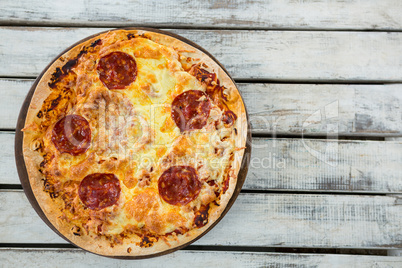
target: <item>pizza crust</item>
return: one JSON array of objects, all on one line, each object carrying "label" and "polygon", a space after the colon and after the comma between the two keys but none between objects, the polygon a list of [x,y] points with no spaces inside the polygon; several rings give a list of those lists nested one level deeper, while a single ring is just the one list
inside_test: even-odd
[{"label": "pizza crust", "polygon": [[235,84],[222,67],[200,50],[171,36],[144,30],[118,30],[114,32],[138,35],[145,34],[149,38],[157,43],[173,48],[177,51],[185,51],[190,58],[197,59],[197,63],[204,63],[212,72],[216,73],[221,85],[227,88],[235,101],[227,103],[228,107],[238,115],[235,125],[238,132],[235,146],[239,149],[234,151],[234,159],[230,171],[230,181],[228,190],[221,196],[220,205],[209,211],[208,223],[201,228],[193,229],[183,235],[177,235],[176,240],[166,241],[160,239],[149,248],[142,248],[123,240],[123,244],[116,244],[111,248],[109,240],[102,236],[95,239],[88,236],[75,236],[71,230],[74,226],[58,219],[60,200],[49,198],[49,194],[43,191],[42,175],[38,170],[43,158],[39,152],[31,150],[37,134],[32,123],[37,121],[36,115],[40,110],[44,102],[51,92],[48,86],[48,82],[57,68],[61,68],[66,63],[66,59],[74,58],[85,47],[108,34],[101,33],[73,47],[53,62],[39,80],[29,106],[26,118],[23,137],[23,154],[31,188],[40,207],[47,218],[57,231],[74,244],[93,253],[109,256],[148,256],[162,252],[168,252],[174,250],[199,237],[214,224],[221,216],[235,191],[239,173],[242,163],[247,140],[248,128],[248,121],[245,106]]}]

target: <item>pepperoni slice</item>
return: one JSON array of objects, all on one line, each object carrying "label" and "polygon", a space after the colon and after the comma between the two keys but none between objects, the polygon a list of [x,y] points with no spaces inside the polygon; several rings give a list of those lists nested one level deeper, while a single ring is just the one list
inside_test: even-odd
[{"label": "pepperoni slice", "polygon": [[57,150],[61,153],[66,153],[70,154],[74,156],[79,155],[85,152],[89,148],[91,141],[91,130],[88,121],[84,118],[78,115],[67,115],[58,121],[55,125],[52,131],[52,135],[51,139],[55,146]]},{"label": "pepperoni slice", "polygon": [[197,173],[195,169],[189,166],[173,166],[166,170],[160,177],[158,181],[158,187],[160,196],[168,203],[172,205],[186,205],[197,197],[201,189],[201,183],[198,179]]},{"label": "pepperoni slice", "polygon": [[171,115],[176,124],[180,129],[181,132],[188,130],[200,129],[206,125],[207,121],[210,111],[211,107],[211,103],[209,98],[205,92],[197,90],[189,90],[177,96],[172,103],[172,111]]},{"label": "pepperoni slice", "polygon": [[87,176],[82,180],[79,186],[78,193],[81,200],[84,204],[87,207],[94,210],[99,210],[111,206],[115,204],[119,198],[121,189],[119,179],[113,174],[99,173],[95,173]]},{"label": "pepperoni slice", "polygon": [[100,79],[105,86],[109,89],[123,89],[130,84],[136,79],[137,75],[137,67],[135,59],[131,56],[123,52],[113,52],[101,58],[98,63],[97,68]]}]

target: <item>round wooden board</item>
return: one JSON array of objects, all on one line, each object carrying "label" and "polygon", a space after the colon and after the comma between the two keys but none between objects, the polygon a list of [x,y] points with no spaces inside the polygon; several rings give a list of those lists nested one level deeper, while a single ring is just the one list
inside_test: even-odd
[{"label": "round wooden board", "polygon": [[[105,32],[100,32],[81,40],[69,47],[61,53],[52,61],[49,64],[36,79],[27,95],[25,100],[21,108],[17,123],[15,137],[15,157],[19,178],[25,193],[32,206],[40,217],[51,229],[68,242],[78,247],[58,231],[48,219],[38,203],[32,190],[24,160],[23,151],[23,132],[20,130],[24,128],[27,114],[31,101],[33,95],[39,82],[44,74],[53,63],[69,50],[86,41]],[[211,226],[200,235],[188,242],[180,246],[150,255],[136,256],[106,256],[109,257],[123,259],[141,259],[155,257],[170,253],[185,247],[199,239],[207,233],[222,219],[232,206],[240,192],[246,178],[247,173],[250,160],[251,148],[251,131],[249,119],[245,105],[244,106],[246,111],[247,127],[246,149],[245,149],[240,169],[238,174],[237,183],[234,192],[222,214],[220,216]],[[130,27],[128,28],[121,28],[115,30],[140,30],[162,34],[173,37],[190,45],[201,51],[211,58],[214,62],[220,66],[231,80],[234,85],[241,96],[240,92],[234,81],[225,68],[207,51],[198,45],[178,35],[169,32],[156,29],[141,27]],[[242,101],[244,105],[243,98]]]}]

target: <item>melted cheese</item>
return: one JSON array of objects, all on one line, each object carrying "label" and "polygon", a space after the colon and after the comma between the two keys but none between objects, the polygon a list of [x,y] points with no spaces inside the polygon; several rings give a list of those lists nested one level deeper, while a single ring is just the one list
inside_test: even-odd
[{"label": "melted cheese", "polygon": [[[82,213],[91,219],[82,225],[87,229],[97,231],[101,228],[101,233],[109,235],[118,234],[126,230],[146,230],[159,235],[169,233],[180,228],[193,229],[194,210],[213,201],[216,197],[215,193],[217,189],[207,183],[212,180],[216,181],[220,190],[224,177],[225,171],[230,164],[230,157],[234,149],[232,130],[224,128],[220,120],[223,112],[213,104],[207,124],[203,129],[182,134],[171,118],[171,104],[175,97],[185,91],[194,89],[205,91],[205,86],[193,76],[183,70],[178,59],[180,55],[174,50],[144,38],[138,37],[133,39],[114,43],[108,39],[97,55],[89,53],[83,56],[78,65],[73,71],[77,74],[77,84],[75,90],[77,97],[77,103],[68,113],[81,115],[89,121],[92,133],[91,146],[85,154],[77,156],[66,154],[59,154],[50,140],[51,129],[49,129],[44,140],[46,152],[56,152],[56,156],[47,170],[60,181],[79,181],[87,175],[93,173],[113,173],[121,180],[121,196],[116,205],[105,209],[102,213],[107,213],[110,220],[106,226],[98,227],[102,222],[97,220],[101,212]],[[197,198],[185,206],[173,206],[163,201],[158,192],[158,177],[171,165],[189,165],[195,168],[202,183],[201,192]],[[100,80],[96,68],[97,61],[100,57],[114,51],[122,51],[134,57],[138,71],[136,80],[123,90],[108,90]],[[83,209],[77,197],[74,203],[78,212]]]}]

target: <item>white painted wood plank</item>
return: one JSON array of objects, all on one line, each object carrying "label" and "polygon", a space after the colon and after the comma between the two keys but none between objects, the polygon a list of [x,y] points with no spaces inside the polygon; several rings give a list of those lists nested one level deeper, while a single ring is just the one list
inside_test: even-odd
[{"label": "white painted wood plank", "polygon": [[245,189],[266,190],[328,191],[351,192],[365,192],[398,193],[402,192],[402,142],[368,141],[350,141],[299,139],[280,139],[254,138],[250,163]]},{"label": "white painted wood plank", "polygon": [[275,134],[301,134],[328,136],[395,136],[402,135],[402,84],[378,85],[336,85],[322,84],[318,85],[310,84],[240,84],[240,89],[248,109],[252,126],[254,133]]},{"label": "white painted wood plank", "polygon": [[334,268],[353,267],[400,267],[402,264],[402,257],[372,256],[321,254],[301,254],[242,252],[222,252],[180,250],[164,256],[143,260],[128,261],[105,258],[89,253],[79,249],[30,249],[6,248],[0,250],[0,262],[6,267],[64,267],[68,268],[72,265],[77,268],[82,267],[158,267],[165,267],[186,268],[190,265],[195,268],[216,267],[228,268],[239,267],[318,267],[330,267]]},{"label": "white painted wood plank", "polygon": [[182,1],[123,1],[115,2],[100,0],[89,1],[81,0],[76,0],[64,2],[57,1],[31,0],[14,1],[10,0],[3,0],[0,18],[1,23],[14,24],[65,25],[114,26],[141,25],[152,26],[199,27],[229,27],[301,29],[401,29],[402,25],[401,15],[402,9],[401,2],[397,0],[335,1],[241,1],[200,1],[194,0]]},{"label": "white painted wood plank", "polygon": [[[252,151],[247,179],[243,187],[246,190],[260,190],[342,192],[383,193],[402,193],[402,171],[400,167],[402,160],[402,142],[366,141],[347,141],[300,139],[276,139],[254,138],[252,142]],[[14,162],[13,145],[14,133],[0,133],[0,184],[20,184]]]},{"label": "white painted wood plank", "polygon": [[[402,201],[396,197],[386,196],[323,195],[260,194],[240,194],[232,209],[216,227],[193,245],[289,247],[332,248],[375,248],[390,249],[402,247]],[[59,243],[66,243],[48,228],[40,219],[31,207],[22,191],[9,191],[1,190],[0,195],[0,243],[42,243],[46,244]]]},{"label": "white painted wood plank", "polygon": [[2,97],[0,99],[0,129],[15,129],[17,122],[19,113],[26,96],[32,85],[35,80],[21,79],[0,79],[0,93]]},{"label": "white painted wood plank", "polygon": [[[402,135],[402,84],[380,85],[349,85],[335,84],[331,85],[325,84],[318,85],[312,84],[259,84],[239,83],[238,85],[245,101],[250,117],[253,133],[272,134],[294,134],[298,135],[302,134],[325,136],[377,136],[381,137]],[[14,129],[20,108],[26,95],[34,80],[20,79],[8,79],[2,78],[0,82],[0,91],[3,96],[0,100],[0,129]]]},{"label": "white painted wood plank", "polygon": [[[251,31],[241,30],[237,31],[223,30],[171,30],[195,42],[205,48],[223,64],[234,78],[241,79],[267,79],[285,81],[402,81],[402,56],[402,32],[389,33],[379,32],[287,31]],[[50,28],[0,27],[0,76],[16,77],[37,76],[44,67],[57,55],[70,45],[86,36],[105,30],[98,28]]]},{"label": "white painted wood plank", "polygon": [[14,148],[14,142],[15,132],[0,132],[0,184],[20,184],[20,182],[17,171],[16,166]]}]

